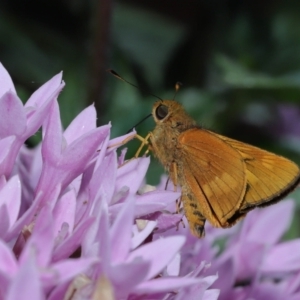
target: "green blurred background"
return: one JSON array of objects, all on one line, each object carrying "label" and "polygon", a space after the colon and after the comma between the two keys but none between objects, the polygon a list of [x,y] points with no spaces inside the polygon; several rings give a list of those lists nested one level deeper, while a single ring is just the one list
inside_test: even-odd
[{"label": "green blurred background", "polygon": [[[111,68],[130,81],[162,98],[173,98],[175,82],[180,81],[183,85],[176,98],[201,125],[225,135],[253,144],[286,156],[300,164],[300,0],[246,0],[188,0],[184,1],[160,0],[127,0],[119,1],[101,0],[97,1],[77,0],[52,1],[34,0],[1,0],[0,5],[0,60],[11,74],[20,97],[24,100],[43,83],[62,70],[67,85],[59,99],[64,127],[85,107],[94,102],[97,109],[99,125],[112,121],[112,137],[123,134],[151,111],[155,98],[128,85],[107,73],[106,69]],[[158,183],[162,169],[158,164],[152,161],[148,179],[150,183]],[[143,136],[155,126],[150,118],[136,129]],[[138,142],[129,142],[129,157],[137,150]],[[292,235],[300,235],[296,217]],[[29,143],[36,144],[38,134]],[[296,191],[295,198],[299,198]]]}]

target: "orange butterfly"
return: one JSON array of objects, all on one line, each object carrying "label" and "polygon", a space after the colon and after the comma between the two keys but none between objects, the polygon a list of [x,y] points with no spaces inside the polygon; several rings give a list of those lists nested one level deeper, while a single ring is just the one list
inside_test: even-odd
[{"label": "orange butterfly", "polygon": [[283,198],[298,185],[300,178],[300,169],[295,163],[283,157],[250,145],[220,135],[200,127],[196,123],[185,111],[181,104],[173,100],[160,100],[155,103],[152,110],[152,115],[156,123],[156,128],[144,138],[137,136],[142,142],[137,154],[142,150],[143,146],[147,145],[168,172],[175,186],[180,185],[182,189],[181,199],[192,233],[198,237],[204,236],[204,226],[206,219],[214,226],[226,228],[233,225],[255,207],[262,207],[275,203]]}]

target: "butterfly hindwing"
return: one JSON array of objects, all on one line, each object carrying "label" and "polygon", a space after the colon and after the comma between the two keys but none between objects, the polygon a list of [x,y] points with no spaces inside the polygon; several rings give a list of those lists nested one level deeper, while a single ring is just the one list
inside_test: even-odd
[{"label": "butterfly hindwing", "polygon": [[228,220],[236,214],[242,204],[246,189],[246,170],[244,161],[240,153],[222,140],[210,132],[203,129],[195,128],[184,131],[178,138],[179,146],[183,152],[183,167],[179,176],[188,185],[188,189],[194,198],[200,203],[201,214],[211,222],[214,226],[221,227],[227,227],[233,224],[228,224]]}]

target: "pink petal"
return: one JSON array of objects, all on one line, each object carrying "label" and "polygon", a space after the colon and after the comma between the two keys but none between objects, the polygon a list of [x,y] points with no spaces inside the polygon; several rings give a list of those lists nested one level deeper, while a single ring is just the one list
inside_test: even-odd
[{"label": "pink petal", "polygon": [[63,223],[67,223],[69,226],[69,232],[70,234],[73,230],[75,220],[76,200],[76,196],[73,190],[70,190],[70,191],[63,195],[57,202],[55,206],[53,211],[54,227],[54,233],[57,234],[61,229]]},{"label": "pink petal", "polygon": [[165,272],[166,276],[177,276],[179,275],[181,260],[181,255],[178,253],[176,253],[174,258],[173,259],[167,266]]},{"label": "pink petal", "polygon": [[294,240],[279,244],[274,247],[269,251],[264,260],[262,267],[262,271],[265,273],[270,273],[277,274],[288,273],[300,270],[300,251],[295,251],[295,249],[300,249],[300,239],[296,239]]},{"label": "pink petal", "polygon": [[109,234],[109,225],[107,208],[107,204],[105,203],[104,202],[100,218],[98,233],[98,234],[95,240],[99,242],[99,248],[98,257],[101,257],[102,261],[100,266],[97,271],[99,275],[103,273],[108,274],[111,268],[111,247],[112,247]]},{"label": "pink petal", "polygon": [[24,226],[29,224],[32,220],[32,218],[36,212],[38,207],[40,204],[43,198],[41,193],[39,193],[35,198],[33,201],[32,205],[29,208],[22,216],[22,217],[17,220],[17,221],[12,227],[7,234],[5,238],[6,241],[9,241],[17,236]]},{"label": "pink petal", "polygon": [[[149,192],[137,197],[135,208],[135,217],[139,218],[150,214],[155,212],[164,210],[170,203],[174,203],[180,194],[168,191],[155,191],[153,192]],[[109,207],[109,211],[112,217],[116,216],[122,207],[123,203],[118,203]]]},{"label": "pink petal", "polygon": [[[5,164],[5,160],[10,159],[8,158],[11,151],[11,147],[16,139],[16,137],[14,136],[8,136],[8,137],[1,139],[0,140],[0,170],[3,170],[3,169],[2,165]],[[2,171],[1,172],[2,175]]]},{"label": "pink petal", "polygon": [[132,261],[136,259],[139,260],[141,259],[147,261],[151,261],[151,268],[147,276],[147,280],[155,276],[164,269],[167,265],[173,258],[175,255],[185,243],[185,236],[172,236],[174,237],[163,238],[150,243],[144,245],[135,250],[129,254],[127,261]]},{"label": "pink petal", "polygon": [[[67,147],[67,148],[63,154],[63,161],[61,162],[62,166],[65,170],[73,170],[70,172],[65,180],[71,182],[71,178],[73,179],[82,173],[87,166],[88,162],[97,151],[99,145],[107,136],[109,134],[110,126],[106,125],[90,131],[79,138]],[[76,162],[76,164],[73,163]]]},{"label": "pink petal", "polygon": [[[136,218],[140,218],[152,213],[155,212],[164,210],[166,206],[164,203],[155,203],[151,202],[149,203],[136,203],[135,207],[135,211],[134,213]],[[109,210],[110,216],[113,220],[115,218],[122,208],[124,204],[123,203],[119,203],[109,207]]]},{"label": "pink petal", "polygon": [[4,299],[4,295],[7,295],[7,293],[11,279],[9,278],[8,277],[6,273],[2,273],[0,270],[0,295],[1,299]]},{"label": "pink petal", "polygon": [[154,202],[160,203],[164,203],[165,205],[169,205],[170,203],[174,203],[175,205],[175,201],[180,198],[181,193],[170,191],[166,191],[156,190],[154,191],[145,193],[141,195],[137,196],[137,203],[142,203],[147,202],[156,203]]},{"label": "pink petal", "polygon": [[151,234],[155,227],[156,227],[157,223],[156,221],[149,221],[145,220],[147,223],[145,228],[141,231],[137,231],[134,235],[131,240],[131,248],[132,250],[136,248]]},{"label": "pink petal", "polygon": [[173,228],[177,227],[183,216],[180,214],[173,214],[164,213],[160,214],[156,220],[157,220],[157,229],[156,233],[161,233]]},{"label": "pink petal", "polygon": [[213,270],[217,269],[218,277],[214,283],[213,283],[212,287],[217,288],[221,290],[224,296],[230,293],[235,283],[235,272],[233,260],[231,258],[222,262],[222,264],[217,264],[216,268]]},{"label": "pink petal", "polygon": [[93,175],[90,181],[89,188],[89,195],[90,199],[97,199],[100,197],[104,197],[107,202],[110,202],[114,192],[115,188],[116,177],[117,169],[117,164],[116,153],[117,152],[113,151],[104,157],[102,162],[100,166],[96,170]]},{"label": "pink petal", "polygon": [[52,264],[51,268],[48,273],[46,271],[42,276],[43,287],[51,287],[65,282],[71,280],[75,277],[87,271],[94,264],[99,260],[95,258],[81,258],[79,259],[69,259],[65,260]]},{"label": "pink petal", "polygon": [[0,206],[4,204],[6,204],[9,214],[9,219],[10,229],[12,226],[16,221],[19,213],[21,202],[21,184],[18,175],[16,175],[10,179],[7,183],[0,191]]},{"label": "pink petal", "polygon": [[94,220],[94,218],[89,218],[87,219],[86,219],[76,227],[71,236],[70,236],[59,245],[58,245],[54,251],[54,253],[52,259],[53,262],[56,262],[62,259],[69,257],[81,244],[83,240],[84,236]]},{"label": "pink petal", "polygon": [[111,261],[115,264],[124,261],[128,254],[130,248],[130,244],[132,233],[133,218],[134,210],[134,197],[129,197],[124,204],[122,209],[116,218],[112,226],[111,231],[111,246],[112,244],[111,253]]},{"label": "pink petal", "polygon": [[71,283],[67,282],[56,286],[50,293],[50,294],[47,299],[48,300],[53,300],[64,299],[65,296],[67,292],[70,285],[70,284]]},{"label": "pink petal", "polygon": [[45,299],[43,293],[36,263],[32,255],[31,255],[26,262],[23,263],[20,269],[15,278],[12,282],[9,288],[7,297],[5,298],[8,300],[19,300],[21,295],[21,299],[40,300]]},{"label": "pink petal", "polygon": [[[34,189],[35,189],[38,183],[41,174],[43,162],[42,163],[41,147],[41,143],[34,148],[32,149],[26,149],[32,159],[30,163],[30,166],[28,171],[26,172],[29,172],[27,180],[30,186]],[[20,153],[22,156],[24,153],[24,147],[22,147]]]},{"label": "pink petal", "polygon": [[257,282],[247,289],[246,287],[245,289],[247,292],[246,297],[242,298],[245,299],[259,299],[263,300],[268,299],[277,300],[290,299],[290,298],[286,296],[284,292],[279,285],[272,282],[264,281],[266,282]]},{"label": "pink petal", "polygon": [[[99,167],[102,163],[104,158],[107,154],[107,147],[109,142],[110,134],[107,135],[107,136],[102,142],[97,150],[97,158],[95,166],[95,170],[99,168]],[[111,151],[114,152],[116,151]]]},{"label": "pink petal", "polygon": [[127,152],[127,148],[123,148],[121,151],[121,153],[119,157],[118,158],[118,164],[119,166],[123,165],[125,161],[125,157]]},{"label": "pink petal", "polygon": [[[94,204],[94,199],[91,198],[89,194],[90,190],[90,182],[93,175],[94,169],[94,165],[92,162],[83,172],[81,176],[81,182],[79,190],[77,194],[77,200],[75,217],[75,221],[76,225],[78,223],[84,218],[91,215],[91,210]],[[88,202],[87,199],[91,199]]]},{"label": "pink petal", "polygon": [[92,130],[96,128],[96,111],[94,105],[91,105],[85,109],[75,118],[64,132],[64,136],[67,142],[67,144],[70,144],[81,136]]},{"label": "pink petal", "polygon": [[115,289],[116,293],[119,298],[122,298],[132,290],[132,288],[144,281],[150,267],[150,262],[136,261],[126,264],[122,264],[113,266],[109,272],[109,276],[112,283]]},{"label": "pink petal", "polygon": [[6,181],[7,183],[5,176],[4,175],[0,175],[0,191],[4,186],[5,184],[6,186]]},{"label": "pink petal", "polygon": [[[62,189],[64,189],[87,168],[91,158],[95,155],[99,145],[108,135],[110,127],[108,126],[102,126],[85,134],[70,145],[61,153],[59,139],[62,137],[48,127],[42,149],[42,153],[44,158],[44,164],[42,174],[36,191],[43,191],[45,200],[43,201],[48,201],[49,195],[52,191],[59,183],[62,184]],[[55,109],[55,119],[58,118],[56,126],[56,132],[58,129],[58,123],[60,123],[57,109]],[[56,143],[56,146],[50,147],[51,143]],[[52,149],[54,149],[53,154]]]},{"label": "pink petal", "polygon": [[38,215],[31,235],[24,248],[19,260],[21,264],[24,260],[27,260],[30,255],[30,252],[34,249],[36,250],[37,262],[39,267],[47,267],[51,260],[54,243],[53,221],[52,217],[51,208],[47,205],[43,207],[43,208]]},{"label": "pink petal", "polygon": [[21,101],[17,96],[17,95],[12,92],[6,92],[0,99],[0,139],[11,135],[15,135],[19,137],[25,132],[26,128],[26,119],[23,105]]},{"label": "pink petal", "polygon": [[9,74],[2,64],[0,62],[0,97],[2,97],[6,92],[10,91],[16,94],[16,91],[13,83],[11,78]]},{"label": "pink petal", "polygon": [[39,107],[43,105],[55,92],[61,85],[62,81],[62,72],[60,72],[60,73],[56,75],[40,87],[32,94],[28,100],[25,105],[25,107]]},{"label": "pink petal", "polygon": [[135,129],[134,131],[127,134],[110,140],[108,144],[108,151],[111,151],[123,145],[124,141],[128,141],[127,142],[134,138],[136,134],[136,133]]},{"label": "pink petal", "polygon": [[202,300],[215,300],[219,299],[220,293],[221,291],[217,289],[209,289],[211,290],[206,290],[204,293]]},{"label": "pink petal", "polygon": [[117,176],[116,191],[120,190],[122,187],[126,186],[130,188],[130,193],[135,194],[140,187],[144,179],[150,162],[150,158],[148,157],[146,158],[140,158],[134,159],[124,165],[118,169],[117,174]]},{"label": "pink petal", "polygon": [[[204,299],[204,295],[206,291],[213,283],[217,278],[219,276],[214,275],[213,276],[209,276],[201,279],[199,280],[201,281],[196,284],[186,288],[183,288],[178,294],[176,298],[176,300],[193,299]],[[214,296],[217,293],[213,293]],[[217,291],[219,290],[214,290]]]},{"label": "pink petal", "polygon": [[298,292],[294,294],[289,296],[289,300],[296,300],[300,299],[300,292]]},{"label": "pink petal", "polygon": [[203,279],[199,278],[183,278],[177,277],[173,278],[171,277],[169,278],[159,278],[147,281],[140,284],[136,287],[132,289],[132,292],[138,294],[152,294],[164,292],[175,292],[180,288],[186,287],[199,283]]},{"label": "pink petal", "polygon": [[6,204],[2,204],[4,205],[0,206],[0,237],[3,238],[4,238],[6,234],[9,229],[10,226],[9,213],[8,209]]},{"label": "pink petal", "polygon": [[300,283],[300,273],[298,272],[294,275],[293,275],[284,282],[284,287],[287,292],[287,293],[291,294],[295,293],[299,291]]},{"label": "pink petal", "polygon": [[52,164],[57,165],[60,160],[62,152],[62,129],[58,105],[57,101],[54,101],[51,106],[45,128],[44,127],[45,133],[42,145],[42,152],[43,160],[45,160]]},{"label": "pink petal", "polygon": [[18,265],[15,257],[11,249],[9,249],[7,245],[1,240],[0,241],[0,272],[1,272],[9,276],[13,276],[17,273],[18,269]]},{"label": "pink petal", "polygon": [[59,94],[64,86],[64,84],[60,84],[53,92],[53,93],[48,96],[47,93],[40,98],[42,99],[37,99],[38,101],[37,106],[34,110],[31,106],[30,108],[31,110],[27,112],[27,123],[26,138],[27,138],[34,134],[42,125],[47,117],[49,113],[49,111],[53,101],[57,101],[56,100]]},{"label": "pink petal", "polygon": [[148,204],[145,200],[145,203],[140,203],[142,202],[136,203],[135,216],[137,218],[139,218],[150,214],[159,211],[163,211],[166,207],[167,204],[166,203],[148,202]]},{"label": "pink petal", "polygon": [[254,276],[261,265],[265,256],[265,245],[259,244],[261,243],[249,242],[245,241],[242,245],[237,245],[238,251],[230,251],[235,263],[234,268],[235,266],[236,277],[240,280],[246,280]]},{"label": "pink petal", "polygon": [[[99,256],[99,248],[100,250],[99,244],[105,243],[109,253],[110,253],[110,248],[109,233],[107,221],[107,203],[103,201],[98,201],[94,203],[93,210],[91,216],[95,218],[94,222],[90,227],[85,236],[82,245],[82,255],[87,257],[92,256]],[[107,232],[103,229],[107,229]],[[101,238],[98,238],[100,234]],[[103,232],[105,234],[102,236]],[[100,256],[103,257],[103,255]]]},{"label": "pink petal", "polygon": [[[255,242],[266,244],[275,244],[282,236],[290,225],[295,204],[292,200],[286,200],[276,204],[260,210],[256,210],[249,213],[245,219],[241,233],[241,236]],[[248,228],[248,232],[245,232],[246,228]]]}]

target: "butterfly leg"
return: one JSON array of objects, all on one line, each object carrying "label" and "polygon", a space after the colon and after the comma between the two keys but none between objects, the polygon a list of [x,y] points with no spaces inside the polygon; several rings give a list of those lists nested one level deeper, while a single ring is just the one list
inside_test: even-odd
[{"label": "butterfly leg", "polygon": [[[135,156],[127,160],[121,165],[119,167],[123,166],[128,163],[132,160],[138,157],[140,153],[145,145],[148,145],[149,148],[149,143],[148,141],[150,136],[149,134],[144,138],[138,135],[139,134],[134,134],[136,135],[128,137],[126,139],[118,144],[114,144],[109,146],[108,148],[114,147],[116,146],[120,146],[127,143],[127,142],[133,138],[136,138],[143,142],[142,143],[136,153]],[[149,149],[147,149],[146,154],[149,152]],[[99,149],[98,151],[100,151]]]},{"label": "butterfly leg", "polygon": [[[127,137],[122,141],[114,144],[109,144],[107,147],[107,149],[109,149],[122,146],[126,144],[131,140],[136,137],[136,135],[132,135]],[[98,152],[102,151],[101,150],[101,148],[96,151]]]},{"label": "butterfly leg", "polygon": [[174,162],[173,161],[169,169],[170,176],[172,179],[174,187],[174,191],[177,192],[178,179],[178,175],[177,164]]},{"label": "butterfly leg", "polygon": [[[132,135],[127,137],[122,141],[111,145],[108,145],[107,149],[108,147],[108,149],[116,147],[119,147],[126,144],[131,140],[136,137],[136,135]],[[102,149],[98,150],[99,151]]]},{"label": "butterfly leg", "polygon": [[[170,167],[169,171],[170,175],[168,178],[166,185],[166,188],[169,181],[171,174],[172,176],[172,180],[174,187],[174,192],[177,192],[178,178],[177,168],[177,164],[174,162],[173,162]],[[182,204],[181,197],[180,198],[176,200],[176,213],[179,214],[182,212],[181,204],[181,202]],[[180,222],[177,225],[177,231],[179,227],[179,224],[182,224],[183,228],[185,228],[185,225],[182,218],[181,218]]]},{"label": "butterfly leg", "polygon": [[[176,212],[174,213],[178,214],[182,213],[183,210],[184,209],[180,208],[182,202],[181,201],[181,196],[178,201],[178,198],[176,201]],[[177,231],[179,228],[180,223],[184,229],[185,227],[185,225],[183,220],[182,217],[181,217],[180,221],[177,223],[176,227]]]},{"label": "butterfly leg", "polygon": [[[174,192],[177,192],[178,179],[177,164],[174,162],[173,162],[170,167],[169,170],[170,176],[169,176],[166,184],[166,188],[170,178],[172,178],[172,180],[174,187]],[[176,213],[178,213],[180,212],[181,198],[181,196],[179,200],[176,200]]]},{"label": "butterfly leg", "polygon": [[165,189],[166,191],[169,183],[170,177],[168,176],[165,186]]},{"label": "butterfly leg", "polygon": [[[180,198],[176,200],[176,213],[180,213],[180,208],[182,201],[181,203],[181,198]],[[170,175],[167,179],[165,186],[165,190],[167,190],[168,184],[170,180]],[[176,185],[175,187],[175,193],[176,191]]]},{"label": "butterfly leg", "polygon": [[[145,138],[141,137],[143,136],[137,135],[134,137],[136,138],[142,142],[136,153],[134,157],[137,158],[144,147],[144,146],[148,145],[149,147],[149,139],[151,135],[151,133],[149,133]],[[149,149],[147,149],[146,153],[150,152],[149,151]]]},{"label": "butterfly leg", "polygon": [[180,207],[182,203],[181,196],[178,201],[178,198],[176,201],[176,213],[179,214],[182,210]]}]

